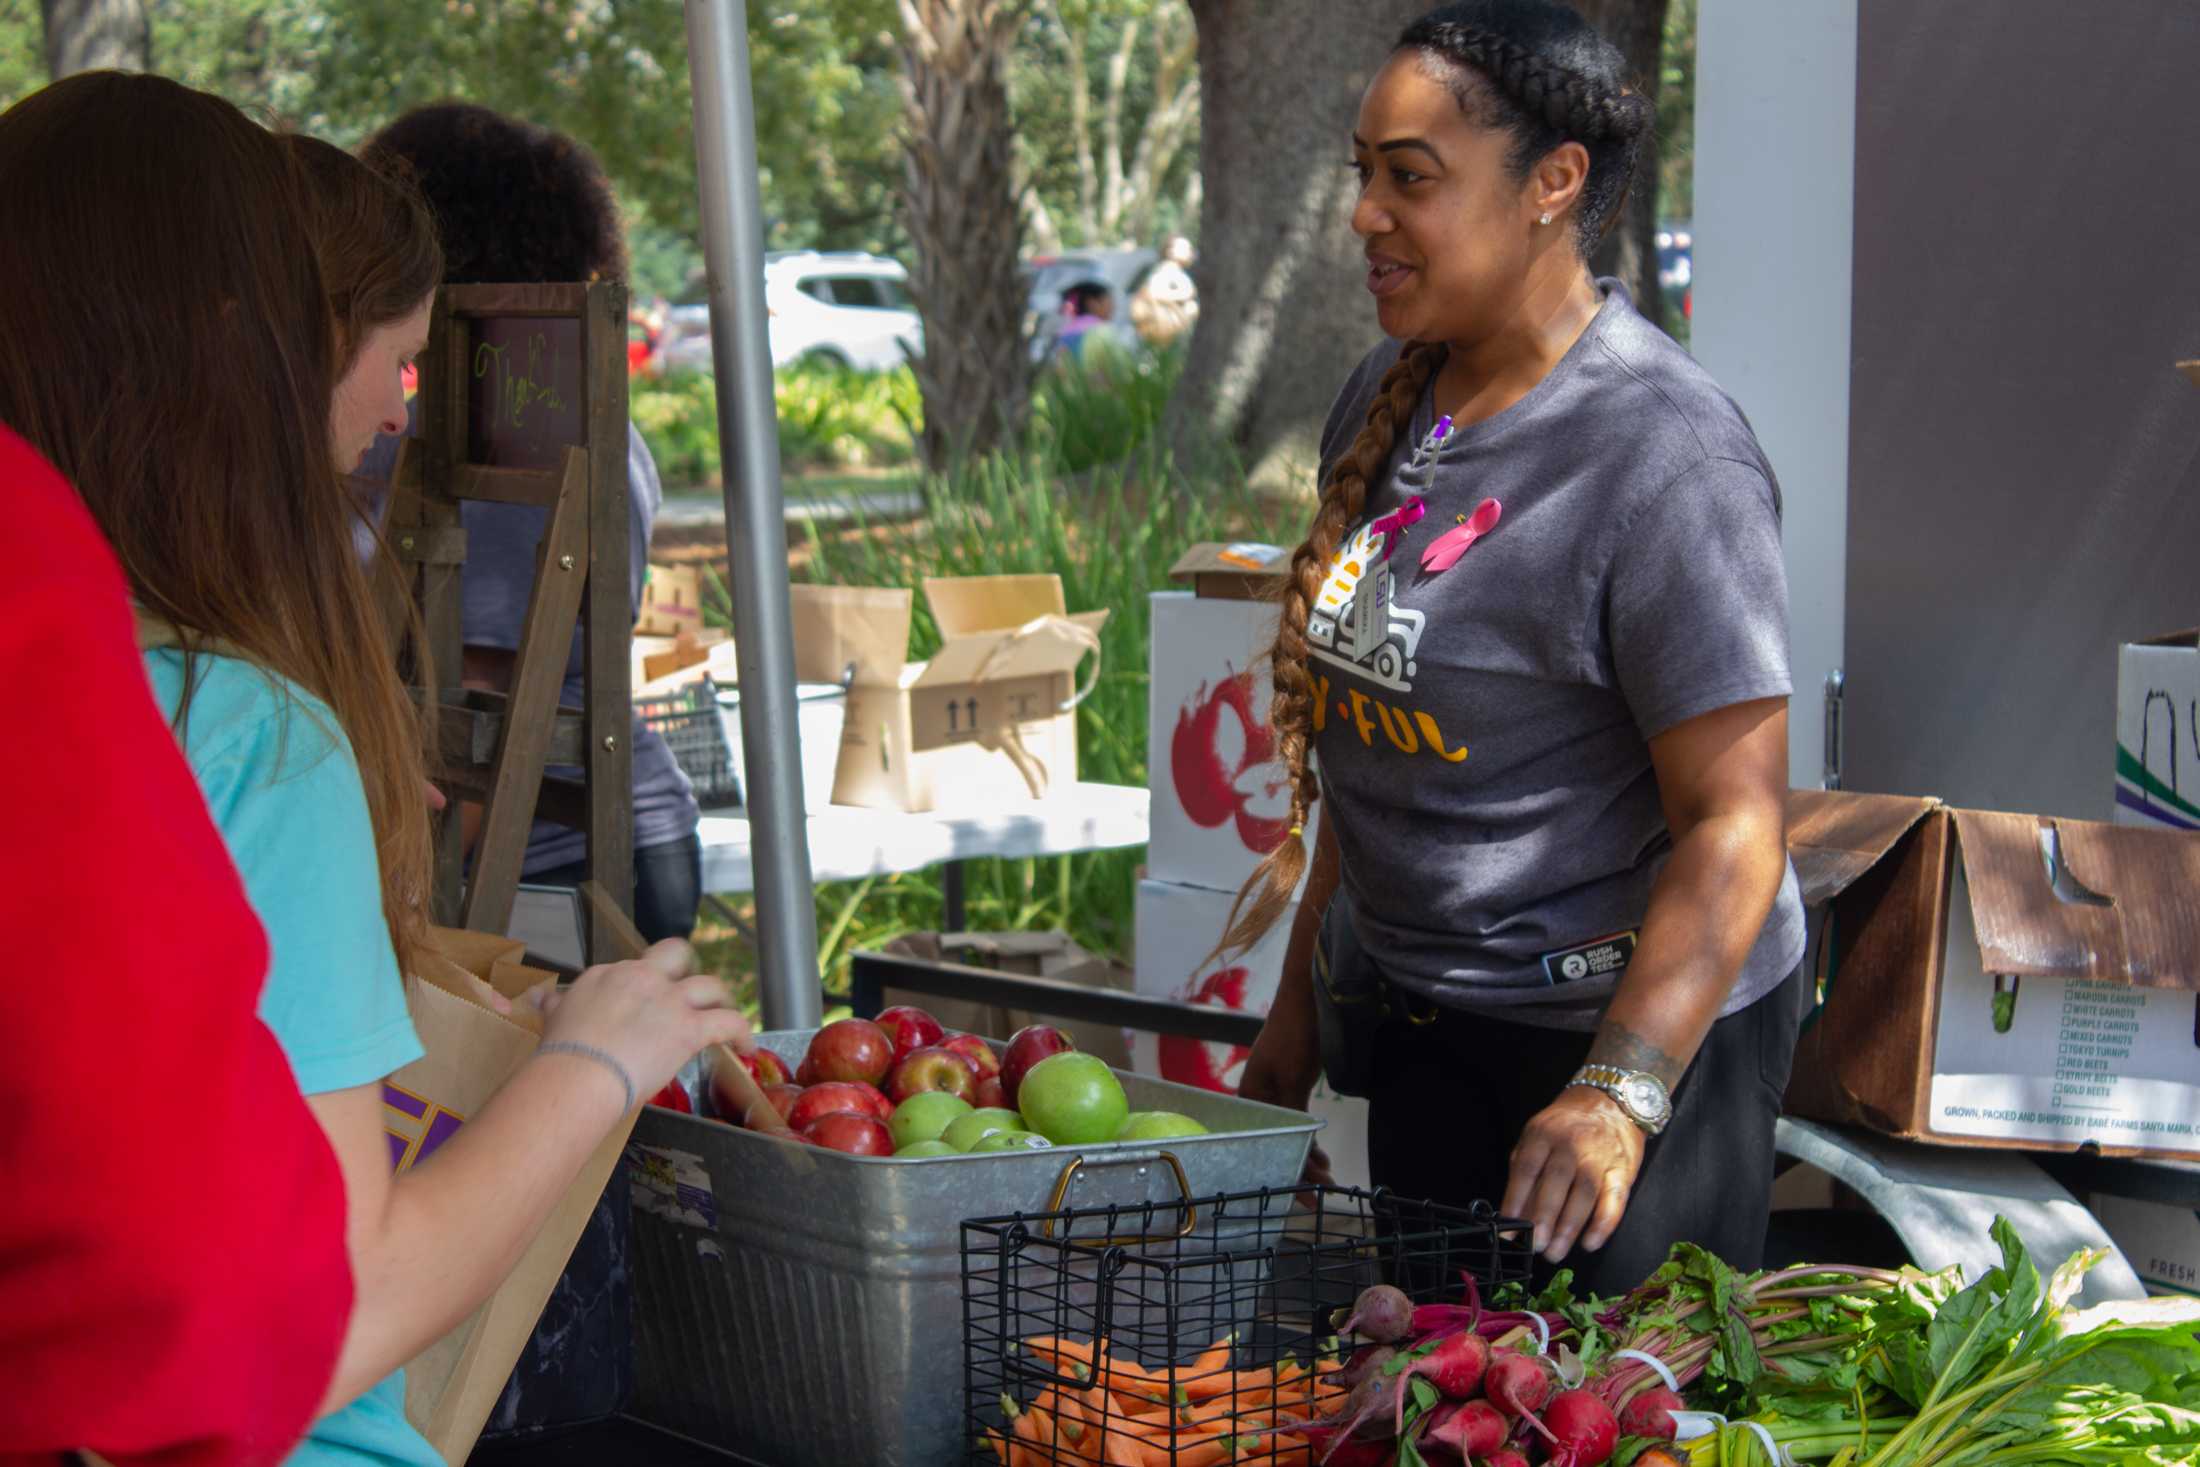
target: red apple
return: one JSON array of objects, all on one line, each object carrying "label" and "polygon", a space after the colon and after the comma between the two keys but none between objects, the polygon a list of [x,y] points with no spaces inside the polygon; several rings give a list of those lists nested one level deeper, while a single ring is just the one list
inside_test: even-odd
[{"label": "red apple", "polygon": [[928,1012],[912,1006],[894,1006],[882,1011],[874,1022],[892,1039],[897,1060],[905,1058],[916,1049],[937,1045],[944,1036],[943,1026]]},{"label": "red apple", "polygon": [[819,1083],[819,1078],[816,1072],[816,1066],[812,1059],[806,1055],[798,1065],[792,1077],[792,1083],[802,1087],[806,1087]]},{"label": "red apple", "polygon": [[915,1094],[926,1091],[943,1091],[968,1101],[977,1087],[979,1076],[969,1059],[958,1052],[936,1046],[925,1046],[913,1050],[897,1064],[886,1087],[888,1095],[897,1104]]},{"label": "red apple", "polygon": [[876,1085],[884,1080],[895,1058],[894,1042],[879,1026],[864,1019],[844,1019],[822,1028],[812,1040],[806,1056],[819,1082],[857,1082]]},{"label": "red apple", "polygon": [[811,1123],[821,1116],[836,1112],[846,1112],[867,1116],[874,1115],[874,1107],[866,1092],[870,1088],[843,1082],[828,1082],[803,1089],[786,1113],[785,1118],[790,1128],[799,1131],[806,1130]]},{"label": "red apple", "polygon": [[980,1079],[971,1097],[973,1106],[980,1109],[1014,1109],[1008,1104],[1004,1088],[998,1075],[987,1075]]},{"label": "red apple", "polygon": [[1019,1030],[1008,1043],[1000,1065],[1000,1080],[1009,1108],[1014,1109],[1024,1075],[1035,1064],[1055,1054],[1075,1049],[1073,1041],[1059,1029],[1043,1025],[1032,1025]]},{"label": "red apple", "polygon": [[954,1051],[970,1061],[980,1078],[998,1074],[1001,1062],[986,1041],[976,1035],[956,1034],[941,1041],[941,1047]]},{"label": "red apple", "polygon": [[803,1130],[804,1139],[820,1146],[850,1154],[865,1156],[891,1156],[894,1150],[891,1134],[883,1123],[873,1117],[843,1112],[822,1114]]},{"label": "red apple", "polygon": [[752,1053],[741,1056],[743,1063],[759,1086],[788,1083],[792,1079],[786,1062],[774,1052],[760,1047]]},{"label": "red apple", "polygon": [[693,1106],[685,1089],[678,1080],[669,1081],[651,1100],[649,1104],[685,1113],[693,1114]]},{"label": "red apple", "polygon": [[[803,1093],[803,1088],[789,1083],[776,1083],[761,1087],[764,1100],[776,1109],[783,1124],[788,1124],[787,1119],[795,1103]],[[759,1129],[753,1124],[754,1106],[742,1117],[742,1124],[746,1129]]]}]

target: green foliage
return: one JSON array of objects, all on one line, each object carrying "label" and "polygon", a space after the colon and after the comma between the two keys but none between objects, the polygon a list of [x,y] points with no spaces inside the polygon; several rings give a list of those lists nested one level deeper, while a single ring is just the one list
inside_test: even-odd
[{"label": "green foliage", "polygon": [[[878,374],[794,366],[774,374],[781,466],[790,473],[833,468],[867,468],[908,463],[914,455],[912,427],[919,411],[915,382],[907,369]],[[653,381],[635,381],[630,394],[630,415],[647,442],[668,487],[718,483],[721,467],[714,378],[706,372],[680,370]]]},{"label": "green foliage", "polygon": [[1123,350],[1098,337],[1087,337],[1086,355],[1080,360],[1063,357],[1050,364],[1034,387],[1031,432],[1053,463],[1065,472],[1076,473],[1129,458],[1158,431],[1184,362],[1186,348],[1180,343],[1159,354]]}]

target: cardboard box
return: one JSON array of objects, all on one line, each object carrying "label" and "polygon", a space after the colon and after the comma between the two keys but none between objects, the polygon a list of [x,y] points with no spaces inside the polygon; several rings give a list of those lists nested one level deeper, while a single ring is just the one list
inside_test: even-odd
[{"label": "cardboard box", "polygon": [[2188,830],[2200,829],[2200,633],[2186,631],[2119,647],[2113,822],[2121,825]]},{"label": "cardboard box", "polygon": [[1789,800],[1790,847],[1814,918],[1813,956],[1824,1004],[1806,1023],[1785,1103],[1792,1114],[1948,1144],[2065,1150],[2091,1144],[2107,1154],[2200,1157],[2200,910],[2200,836],[2023,815],[1951,810],[1929,801],[1799,790]]},{"label": "cardboard box", "polygon": [[1236,893],[1264,856],[1287,836],[1290,798],[1282,764],[1274,759],[1268,712],[1273,690],[1265,665],[1275,635],[1277,608],[1270,602],[1197,597],[1179,591],[1152,595],[1148,755],[1151,821],[1148,860],[1151,875],[1158,880]]},{"label": "cardboard box", "polygon": [[1277,601],[1292,552],[1287,548],[1255,542],[1201,543],[1188,549],[1171,568],[1170,579],[1187,585],[1200,598]]},{"label": "cardboard box", "polygon": [[[798,679],[849,684],[847,713],[833,789],[835,803],[910,811],[1038,799],[1067,787],[1076,780],[1076,706],[1098,673],[1098,633],[1109,615],[1105,610],[1068,616],[1058,576],[1032,575],[928,579],[923,589],[943,645],[929,662],[906,662],[913,599],[907,590],[797,586],[792,596]],[[1091,661],[1081,684],[1075,676],[1089,654]]]},{"label": "cardboard box", "polygon": [[2200,1212],[2188,1208],[2097,1194],[2091,1198],[2091,1210],[2152,1295],[2200,1295]]},{"label": "cardboard box", "polygon": [[[1061,932],[1002,933],[910,933],[889,942],[887,952],[1031,976],[1040,976],[1122,991],[1132,991],[1132,971],[1126,966],[1090,952]],[[1049,1023],[1064,1030],[1079,1050],[1096,1055],[1113,1067],[1129,1069],[1133,1061],[1125,1034],[1121,1028],[954,999],[887,989],[883,995],[884,1007],[908,1003],[932,1013],[948,1029],[1004,1040],[1031,1023]]]},{"label": "cardboard box", "polygon": [[641,604],[634,630],[637,634],[649,636],[677,636],[684,631],[698,637],[703,627],[701,610],[702,582],[699,570],[693,565],[671,566],[650,564],[642,589]]}]

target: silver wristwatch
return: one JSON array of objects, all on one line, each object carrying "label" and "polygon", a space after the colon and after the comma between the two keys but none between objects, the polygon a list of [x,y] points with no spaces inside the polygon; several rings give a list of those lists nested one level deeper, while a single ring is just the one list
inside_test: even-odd
[{"label": "silver wristwatch", "polygon": [[1672,1117],[1672,1102],[1666,1085],[1654,1074],[1595,1063],[1584,1064],[1569,1082],[1569,1086],[1585,1086],[1599,1090],[1612,1097],[1633,1122],[1653,1137],[1661,1132]]}]

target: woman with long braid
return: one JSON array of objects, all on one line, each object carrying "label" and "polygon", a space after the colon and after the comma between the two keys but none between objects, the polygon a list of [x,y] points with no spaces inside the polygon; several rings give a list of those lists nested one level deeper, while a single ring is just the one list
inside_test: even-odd
[{"label": "woman with long braid", "polygon": [[1409,27],[1364,96],[1350,149],[1362,187],[1353,216],[1385,342],[1344,384],[1324,435],[1322,500],[1290,570],[1274,657],[1273,725],[1292,780],[1294,833],[1248,882],[1225,946],[1246,945],[1275,922],[1308,877],[1277,1000],[1244,1072],[1243,1093],[1302,1107],[1318,1074],[1369,1099],[1373,1179],[1409,1196],[1492,1200],[1533,1223],[1537,1250],[1599,1291],[1631,1287],[1683,1238],[1753,1267],[1764,1245],[1776,1117],[1802,1012],[1802,909],[1784,848],[1788,614],[1775,478],[1740,410],[1686,353],[1639,317],[1619,281],[1593,279],[1584,262],[1623,202],[1652,109],[1624,85],[1621,56],[1572,11],[1546,0],[1480,0],[1439,9]]}]

